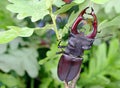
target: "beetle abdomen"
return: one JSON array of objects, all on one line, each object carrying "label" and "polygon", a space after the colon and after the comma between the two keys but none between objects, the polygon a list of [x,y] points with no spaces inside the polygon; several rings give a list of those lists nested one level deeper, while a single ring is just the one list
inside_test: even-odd
[{"label": "beetle abdomen", "polygon": [[68,82],[74,79],[74,76],[75,78],[78,73],[79,72],[82,61],[82,58],[77,58],[64,54],[63,54],[60,59],[58,66],[58,76],[60,79],[60,80]]}]

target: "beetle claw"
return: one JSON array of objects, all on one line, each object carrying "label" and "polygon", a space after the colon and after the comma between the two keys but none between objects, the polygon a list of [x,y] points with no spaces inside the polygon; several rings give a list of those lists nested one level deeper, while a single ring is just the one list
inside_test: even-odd
[{"label": "beetle claw", "polygon": [[94,12],[94,10],[91,6],[91,13],[86,13],[86,10],[90,7],[86,7],[85,9],[81,11],[81,12],[75,21],[72,26],[71,31],[73,34],[79,34],[78,30],[77,32],[77,27],[79,23],[83,20],[84,20],[84,19],[83,15],[86,14],[91,15],[93,18],[94,19],[92,24],[93,28],[93,29],[92,33],[86,36],[87,38],[91,38],[94,39],[97,33],[97,18]]},{"label": "beetle claw", "polygon": [[97,33],[97,18],[94,12],[94,9],[92,7],[91,10],[92,10],[90,14],[93,18],[94,19],[92,24],[93,28],[93,29],[92,33],[86,36],[86,37],[94,39]]},{"label": "beetle claw", "polygon": [[71,30],[71,32],[75,34],[79,34],[78,30],[77,32],[77,27],[80,22],[84,19],[83,15],[86,14],[86,10],[90,7],[86,7],[85,9],[81,11],[81,12],[73,24]]}]

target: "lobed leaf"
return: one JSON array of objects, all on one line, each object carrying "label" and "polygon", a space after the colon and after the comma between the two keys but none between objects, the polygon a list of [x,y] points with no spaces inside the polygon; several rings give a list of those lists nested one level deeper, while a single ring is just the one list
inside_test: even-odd
[{"label": "lobed leaf", "polygon": [[108,74],[117,80],[120,80],[120,75],[119,77],[120,71],[119,69],[114,69],[114,67],[106,71],[106,74]]},{"label": "lobed leaf", "polygon": [[40,83],[39,88],[48,88],[52,81],[52,79],[50,78],[43,78],[41,81],[41,85]]},{"label": "lobed leaf", "polygon": [[18,13],[17,18],[20,19],[24,19],[26,17],[31,17],[32,22],[39,21],[37,20],[43,19],[44,16],[48,14],[49,14],[48,8],[49,10],[49,4],[51,3],[47,3],[46,0],[39,0],[41,1],[37,0],[7,0],[11,3],[7,6],[7,9],[11,11],[11,12]]},{"label": "lobed leaf", "polygon": [[108,13],[112,12],[114,10],[117,12],[115,13],[120,13],[119,4],[120,6],[120,0],[109,0],[109,2],[105,4],[105,12]]},{"label": "lobed leaf", "polygon": [[105,20],[99,24],[98,29],[100,30],[104,29],[108,27],[114,26],[118,26],[119,28],[119,24],[120,20],[119,21],[120,17],[120,16],[118,16],[114,18],[109,21],[107,20]]},{"label": "lobed leaf", "polygon": [[7,51],[7,44],[0,44],[0,54],[1,54]]},{"label": "lobed leaf", "polygon": [[110,88],[119,88],[120,86],[119,82],[120,84],[120,80],[115,80],[117,81],[111,82],[105,87]]},{"label": "lobed leaf", "polygon": [[72,7],[78,4],[80,4],[84,2],[86,0],[73,0],[73,2],[69,4],[66,4],[60,8],[60,9],[55,12],[55,14],[58,14],[63,13],[67,11]]},{"label": "lobed leaf", "polygon": [[75,3],[69,3],[71,4],[67,4],[63,6],[58,10],[53,14],[58,14],[63,13],[70,9],[71,7],[75,5]]},{"label": "lobed leaf", "polygon": [[0,44],[2,44],[7,43],[11,41],[18,36],[17,32],[15,30],[11,29],[12,30],[4,31],[0,32]]},{"label": "lobed leaf", "polygon": [[59,55],[56,55],[57,50],[58,48],[57,49],[57,44],[52,44],[51,48],[47,53],[47,57],[39,61],[40,66],[41,65],[44,64],[53,58],[55,58]]},{"label": "lobed leaf", "polygon": [[[105,66],[106,68],[107,62],[106,56],[107,57],[106,55],[107,51],[106,53],[107,49],[106,51],[107,48],[105,43],[104,43],[99,46],[97,51],[96,52],[96,69],[94,70],[99,71],[103,69],[104,69]],[[104,64],[103,65],[103,63],[104,63]]]},{"label": "lobed leaf", "polygon": [[30,77],[36,77],[38,74],[38,66],[37,59],[36,59],[38,55],[35,49],[31,48],[23,48],[21,49],[17,50],[19,49],[10,50],[8,54],[1,54],[0,57],[0,69],[5,72],[8,72],[12,70],[16,71],[17,74],[21,76],[23,76],[25,73],[26,70],[27,72],[28,73]]},{"label": "lobed leaf", "polygon": [[26,27],[20,28],[16,26],[8,26],[9,29],[11,29],[15,30],[18,34],[18,36],[23,37],[30,37],[33,33],[35,28],[30,28]]},{"label": "lobed leaf", "polygon": [[108,55],[109,61],[111,62],[115,59],[114,56],[115,58],[118,52],[119,46],[119,40],[117,39],[115,39],[111,41],[110,44]]},{"label": "lobed leaf", "polygon": [[60,7],[64,4],[66,3],[61,0],[53,0],[53,4],[58,7]]},{"label": "lobed leaf", "polygon": [[29,28],[27,27],[21,28],[14,26],[9,26],[7,27],[11,30],[3,31],[1,31],[0,34],[0,44],[2,44],[7,43],[11,41],[17,37],[19,36],[22,37],[28,37],[32,35],[34,31],[35,28]]},{"label": "lobed leaf", "polygon": [[95,73],[96,69],[96,63],[94,62],[96,62],[94,58],[91,58],[90,62],[89,63],[89,75],[91,75]]},{"label": "lobed leaf", "polygon": [[[114,86],[119,86],[117,82],[115,84],[114,81],[115,80],[120,80],[119,73],[120,73],[120,69],[118,68],[120,68],[119,64],[120,66],[119,60],[120,62],[119,57],[120,55],[118,50],[120,50],[119,44],[119,40],[117,39],[112,39],[110,42],[109,46],[107,47],[105,43],[101,44],[96,50],[96,52],[94,52],[94,57],[95,55],[94,59],[93,57],[91,58],[89,63],[89,67],[88,71],[81,73],[81,76],[80,85],[86,87],[90,87],[90,86],[92,87],[96,85],[101,86],[108,88],[117,88],[115,87]],[[108,87],[110,83],[111,86],[113,86],[113,87]],[[108,52],[107,53],[107,48],[109,48]],[[114,80],[109,79],[111,78],[114,79]]]},{"label": "lobed leaf", "polygon": [[24,81],[18,78],[16,78],[11,75],[3,73],[0,73],[0,82],[1,82],[10,88],[16,87],[25,88],[25,84],[22,82]]},{"label": "lobed leaf", "polygon": [[17,23],[16,21],[15,23],[14,17],[13,19],[10,13],[6,8],[6,6],[8,3],[8,1],[6,0],[2,0],[2,2],[0,4],[0,28],[6,28],[6,26],[11,25],[13,25]]}]

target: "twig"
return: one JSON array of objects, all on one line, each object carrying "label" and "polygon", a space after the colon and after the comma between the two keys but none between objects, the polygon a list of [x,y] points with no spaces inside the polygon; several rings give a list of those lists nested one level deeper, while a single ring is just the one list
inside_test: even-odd
[{"label": "twig", "polygon": [[64,83],[65,87],[65,88],[69,88],[68,83],[66,82]]},{"label": "twig", "polygon": [[79,78],[81,70],[81,67],[77,75],[72,81],[72,82],[68,84],[69,83],[65,82],[65,88],[75,88],[77,81]]},{"label": "twig", "polygon": [[78,78],[79,79],[81,68],[80,69],[77,75],[72,81],[69,85],[69,88],[75,88]]}]

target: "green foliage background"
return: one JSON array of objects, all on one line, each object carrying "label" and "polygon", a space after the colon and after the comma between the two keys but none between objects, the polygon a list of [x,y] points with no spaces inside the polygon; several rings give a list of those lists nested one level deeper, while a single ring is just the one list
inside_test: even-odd
[{"label": "green foliage background", "polygon": [[[83,55],[84,60],[82,66],[82,70],[80,78],[77,83],[77,88],[120,88],[120,53],[120,24],[119,26],[120,20],[120,11],[119,7],[120,3],[120,0],[74,0],[71,4],[66,4],[61,0],[1,0],[0,5],[0,88],[64,88],[63,82],[60,81],[57,76],[57,66],[59,59],[61,55],[55,55],[60,50],[57,48],[58,40],[63,38],[63,45],[67,44],[68,29],[72,24],[82,9],[88,6],[92,6],[95,10],[98,20],[99,25],[98,26],[98,31],[102,31],[96,36],[101,37],[107,35],[107,37],[101,38],[96,39],[93,46],[91,50],[85,52],[84,57]],[[110,33],[113,36],[109,36]],[[40,27],[38,26],[43,25]]]}]

